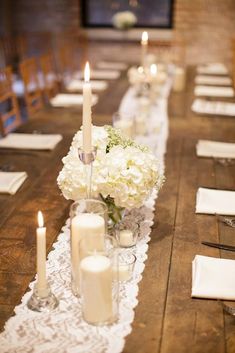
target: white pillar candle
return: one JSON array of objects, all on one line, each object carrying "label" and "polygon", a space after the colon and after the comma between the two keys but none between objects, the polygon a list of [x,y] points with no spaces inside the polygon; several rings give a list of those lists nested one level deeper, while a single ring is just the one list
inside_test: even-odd
[{"label": "white pillar candle", "polygon": [[82,238],[86,237],[87,243],[87,248],[90,250],[102,250],[104,245],[105,225],[104,218],[99,215],[95,214],[88,213],[84,213],[76,216],[72,219],[71,224],[71,260],[74,283],[76,287],[77,291],[79,291],[79,243]]},{"label": "white pillar candle", "polygon": [[46,269],[46,229],[44,226],[43,216],[41,211],[39,211],[38,214],[38,223],[39,227],[36,229],[37,239],[37,288],[39,296],[43,296],[47,295],[47,290]]},{"label": "white pillar candle", "polygon": [[132,138],[134,137],[134,125],[133,121],[125,119],[120,119],[115,122],[115,128],[120,129],[123,134],[127,137]]},{"label": "white pillar candle", "polygon": [[80,266],[81,281],[82,301],[82,308],[84,319],[88,322],[93,324],[97,324],[103,322],[107,322],[111,319],[113,315],[112,304],[112,271],[111,264],[110,260],[106,257],[101,255],[95,255],[86,257],[81,261]]},{"label": "white pillar candle", "polygon": [[148,46],[148,32],[144,31],[142,34],[141,45],[141,63],[144,68],[146,65],[146,58]]},{"label": "white pillar candle", "polygon": [[180,92],[184,90],[186,81],[186,76],[185,69],[183,68],[177,67],[175,71],[175,73],[173,83],[173,91],[176,92]]},{"label": "white pillar candle", "polygon": [[135,245],[134,236],[134,235],[132,231],[127,229],[128,230],[121,230],[119,233],[119,242],[120,246],[127,247],[129,247]]},{"label": "white pillar candle", "polygon": [[85,82],[84,80],[83,89],[83,151],[87,153],[90,153],[92,149],[92,127],[91,114],[92,94],[91,86],[90,81],[90,72],[89,63],[87,62],[85,67],[84,76]]}]

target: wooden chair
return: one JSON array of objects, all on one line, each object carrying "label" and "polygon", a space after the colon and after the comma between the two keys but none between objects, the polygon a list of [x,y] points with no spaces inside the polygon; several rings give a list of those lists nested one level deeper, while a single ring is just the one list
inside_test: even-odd
[{"label": "wooden chair", "polygon": [[58,76],[56,72],[54,60],[52,54],[48,54],[40,57],[40,64],[42,71],[44,79],[45,85],[44,90],[46,95],[48,99],[50,99],[56,95],[59,91],[60,89],[59,80]]},{"label": "wooden chair", "polygon": [[67,45],[63,45],[56,50],[55,55],[56,65],[56,69],[59,74],[59,79],[61,87],[64,89],[66,88],[66,84],[72,79],[73,73],[73,66],[70,59],[71,55],[70,47]]},{"label": "wooden chair", "polygon": [[3,136],[16,129],[20,125],[22,124],[17,98],[12,89],[12,70],[9,66],[0,70],[0,131]]},{"label": "wooden chair", "polygon": [[[43,81],[42,74],[40,78],[38,73],[38,69],[37,64],[35,58],[32,58],[24,60],[20,63],[20,72],[22,79],[24,83],[24,95],[27,109],[29,114],[33,114],[39,110],[44,106],[43,99],[43,86],[45,85]],[[41,77],[41,82],[38,81]]]},{"label": "wooden chair", "polygon": [[64,45],[59,48],[59,59],[60,71],[65,73],[68,72],[70,73],[73,69],[72,54],[71,47],[67,44],[68,45]]}]

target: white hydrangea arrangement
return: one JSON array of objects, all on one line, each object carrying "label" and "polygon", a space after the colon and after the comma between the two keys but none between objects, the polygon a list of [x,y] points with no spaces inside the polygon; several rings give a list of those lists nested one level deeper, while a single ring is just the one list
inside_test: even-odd
[{"label": "white hydrangea arrangement", "polygon": [[128,29],[132,27],[136,24],[137,20],[135,14],[129,11],[124,11],[116,13],[113,17],[112,20],[113,25],[118,29],[124,30]]},{"label": "white hydrangea arrangement", "polygon": [[[96,158],[93,164],[92,191],[93,197],[100,197],[109,203],[111,199],[117,207],[130,209],[142,206],[145,200],[155,186],[158,190],[161,186],[164,178],[160,171],[158,162],[154,155],[149,151],[147,147],[137,144],[133,141],[122,136],[120,131],[110,126],[99,127],[94,125],[92,128],[92,136],[93,146],[97,148],[97,153]],[[64,165],[57,179],[58,185],[66,199],[75,200],[86,197],[86,183],[84,170],[84,166],[78,156],[78,149],[82,147],[82,130],[79,130],[74,137],[68,155],[62,159]]]}]

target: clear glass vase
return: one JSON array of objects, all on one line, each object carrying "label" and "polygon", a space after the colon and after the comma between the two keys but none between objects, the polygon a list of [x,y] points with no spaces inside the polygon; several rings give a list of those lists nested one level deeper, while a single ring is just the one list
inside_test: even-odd
[{"label": "clear glass vase", "polygon": [[79,296],[79,271],[78,273],[80,259],[79,258],[79,249],[78,245],[80,240],[85,237],[87,243],[91,249],[102,249],[103,245],[104,237],[107,232],[107,208],[105,203],[99,200],[91,199],[82,199],[77,201],[72,204],[70,209],[71,227],[71,241],[70,239],[71,247],[71,281],[72,291],[75,296]]},{"label": "clear glass vase", "polygon": [[107,223],[108,231],[112,233],[112,230],[113,232],[115,226],[122,221],[123,217],[124,219],[126,209],[125,208],[116,206],[113,198],[109,196],[105,198],[100,194],[100,197],[102,201],[106,204],[108,211],[108,219]]},{"label": "clear glass vase", "polygon": [[119,253],[114,237],[105,236],[102,250],[100,247],[91,249],[85,238],[81,239],[79,246],[79,255],[80,259],[79,268],[80,285],[81,305],[83,319],[90,324],[100,326],[114,323],[118,319],[119,299]]}]

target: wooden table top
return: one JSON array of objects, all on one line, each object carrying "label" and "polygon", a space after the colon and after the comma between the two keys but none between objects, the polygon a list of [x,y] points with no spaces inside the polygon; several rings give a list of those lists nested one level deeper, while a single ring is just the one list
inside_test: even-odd
[{"label": "wooden table top", "polygon": [[[166,158],[166,182],[157,200],[154,224],[143,279],[139,285],[139,303],[136,309],[132,333],[126,338],[125,353],[210,353],[235,352],[235,319],[222,311],[221,305],[217,300],[191,299],[191,263],[196,254],[235,259],[234,253],[221,251],[201,245],[202,240],[215,241],[235,245],[235,230],[217,222],[215,216],[195,214],[195,199],[197,188],[201,186],[235,190],[235,165],[223,166],[212,159],[196,158],[195,145],[198,139],[211,139],[230,142],[235,142],[235,129],[234,118],[200,116],[193,113],[190,108],[192,103],[195,71],[191,67],[188,71],[187,86],[183,93],[172,93],[169,101],[170,133]],[[5,321],[12,315],[14,307],[18,304],[35,274],[36,214],[40,208],[43,212],[47,229],[47,247],[48,253],[68,216],[70,202],[63,198],[56,184],[56,178],[62,167],[61,159],[67,153],[74,133],[79,129],[81,122],[81,109],[60,109],[46,108],[18,130],[24,132],[41,131],[45,133],[62,133],[64,138],[52,152],[0,150],[0,165],[9,164],[17,171],[26,171],[29,177],[15,196],[0,195],[0,327],[3,328]],[[111,122],[112,113],[117,110],[121,99],[129,84],[124,73],[119,80],[110,83],[109,89],[100,95],[99,103],[93,110],[93,123],[99,126]]]}]

